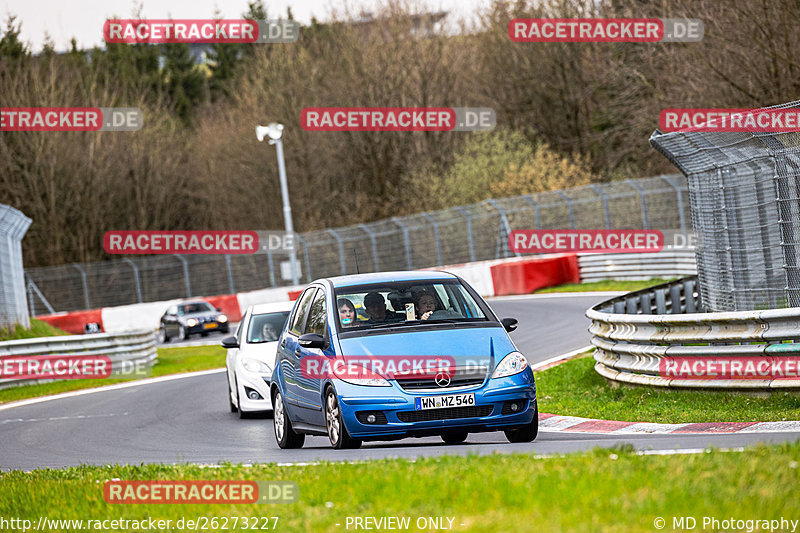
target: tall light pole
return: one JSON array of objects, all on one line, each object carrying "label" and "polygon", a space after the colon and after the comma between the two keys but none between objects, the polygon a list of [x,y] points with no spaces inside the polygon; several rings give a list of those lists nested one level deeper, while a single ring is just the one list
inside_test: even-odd
[{"label": "tall light pole", "polygon": [[278,123],[271,123],[267,126],[256,126],[256,132],[257,138],[260,142],[264,140],[265,136],[270,137],[269,144],[276,145],[281,191],[282,197],[285,228],[286,233],[292,237],[292,247],[290,251],[290,262],[291,276],[293,285],[299,285],[296,252],[297,245],[293,229],[293,224],[285,166],[281,136],[282,137],[284,126]]}]

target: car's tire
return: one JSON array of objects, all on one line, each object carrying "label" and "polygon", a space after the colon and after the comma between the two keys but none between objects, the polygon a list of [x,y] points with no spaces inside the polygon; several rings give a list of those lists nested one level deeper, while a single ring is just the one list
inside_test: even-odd
[{"label": "car's tire", "polygon": [[303,447],[305,435],[296,433],[293,429],[280,392],[277,388],[273,396],[274,416],[273,423],[277,443],[281,449],[294,449]]},{"label": "car's tire", "polygon": [[325,394],[325,408],[326,425],[330,442],[334,449],[356,449],[361,446],[362,441],[358,439],[353,439],[349,434],[344,424],[337,396],[333,387],[328,387]]},{"label": "car's tire", "polygon": [[189,334],[185,326],[181,325],[179,328],[178,340],[183,341],[188,339],[189,335]]},{"label": "car's tire", "polygon": [[512,443],[522,443],[531,442],[535,440],[538,434],[538,405],[535,399],[534,401],[534,417],[530,424],[517,429],[509,430],[504,431],[506,438]]},{"label": "car's tire", "polygon": [[227,385],[228,395],[228,399],[230,410],[231,413],[235,413],[238,412],[238,406],[233,402],[232,397],[232,391],[230,386],[230,382],[227,373],[226,374]]},{"label": "car's tire", "polygon": [[163,344],[168,343],[170,339],[166,332],[165,328],[161,325],[158,330],[157,337],[158,342],[159,344]]},{"label": "car's tire", "polygon": [[208,332],[203,331],[205,332],[201,332],[201,334],[199,334],[203,337],[207,337],[208,336]]},{"label": "car's tire", "polygon": [[458,444],[464,442],[468,436],[468,432],[460,432],[458,433],[448,433],[441,435],[442,440],[447,444]]},{"label": "car's tire", "polygon": [[236,391],[237,404],[237,408],[239,415],[239,419],[247,419],[251,418],[251,414],[242,410],[241,406],[240,397],[238,386],[238,381],[234,375],[234,384]]}]

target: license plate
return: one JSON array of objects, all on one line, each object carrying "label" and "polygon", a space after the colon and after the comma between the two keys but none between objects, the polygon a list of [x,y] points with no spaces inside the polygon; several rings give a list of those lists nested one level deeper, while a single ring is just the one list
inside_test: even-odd
[{"label": "license plate", "polygon": [[437,409],[444,408],[455,407],[474,406],[475,402],[474,393],[465,394],[438,396],[415,397],[415,410]]},{"label": "license plate", "polygon": [[217,327],[218,325],[217,323],[213,322],[212,323],[208,323],[204,324],[204,329],[212,329]]}]

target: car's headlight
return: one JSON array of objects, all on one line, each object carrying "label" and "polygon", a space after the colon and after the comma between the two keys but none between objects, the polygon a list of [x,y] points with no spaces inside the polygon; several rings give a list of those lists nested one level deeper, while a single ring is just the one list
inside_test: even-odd
[{"label": "car's headlight", "polygon": [[511,352],[499,363],[492,374],[492,378],[498,378],[505,377],[517,374],[528,368],[528,363],[525,357],[519,352]]},{"label": "car's headlight", "polygon": [[[367,377],[359,378],[347,375],[347,372],[336,372],[336,377],[342,381],[355,385],[385,387],[392,385],[387,380],[377,374],[371,373],[372,377]],[[364,373],[367,373],[366,369],[364,369]]]},{"label": "car's headlight", "polygon": [[217,321],[223,323],[228,321],[228,317],[226,315],[222,314],[217,317]]},{"label": "car's headlight", "polygon": [[187,320],[187,326],[192,327],[196,326],[198,324],[198,320],[193,318],[191,318]]},{"label": "car's headlight", "polygon": [[242,365],[247,371],[255,373],[271,373],[271,370],[269,366],[261,361],[255,359],[247,358],[242,358]]}]

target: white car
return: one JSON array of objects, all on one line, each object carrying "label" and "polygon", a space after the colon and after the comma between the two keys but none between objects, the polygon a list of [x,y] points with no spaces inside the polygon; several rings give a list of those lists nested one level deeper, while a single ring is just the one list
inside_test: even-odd
[{"label": "white car", "polygon": [[269,391],[275,362],[278,341],[287,318],[295,302],[279,302],[250,306],[246,311],[240,323],[235,336],[226,337],[222,341],[222,346],[227,349],[226,366],[230,412],[238,412],[241,418],[245,418],[252,413],[271,413],[273,408]]}]

